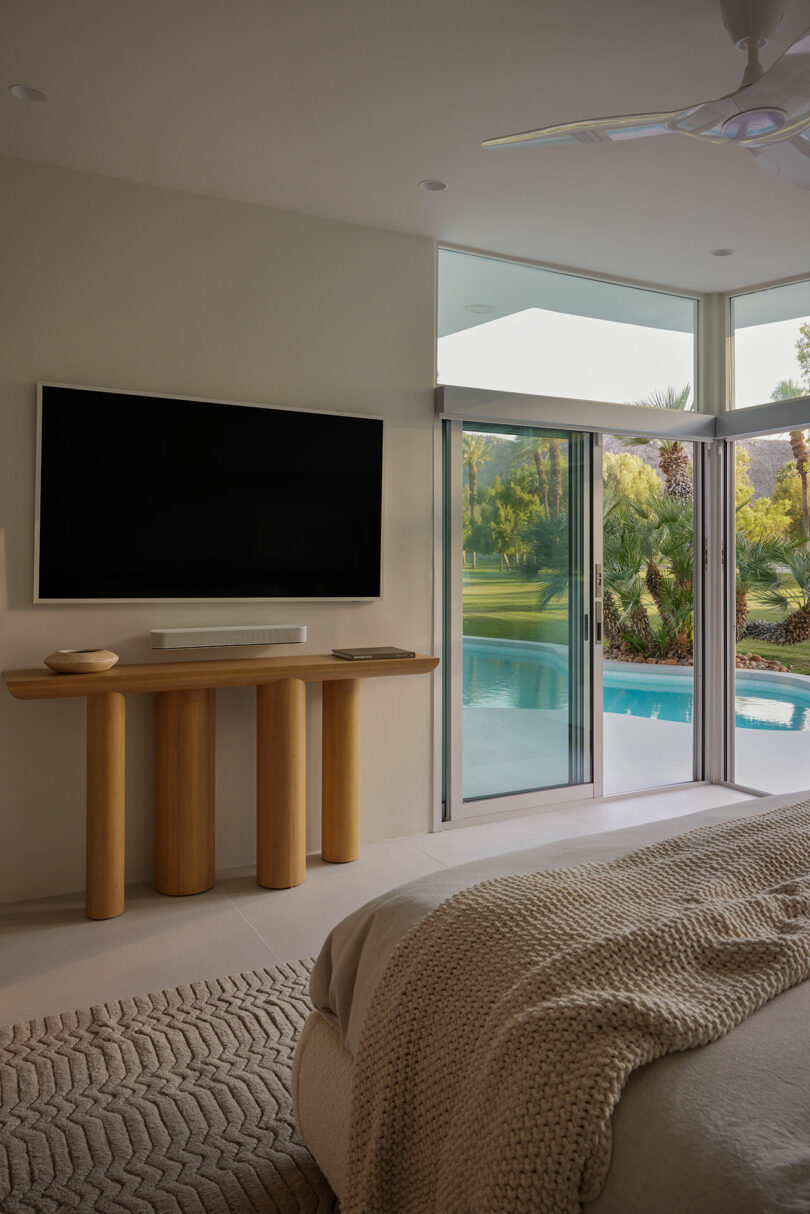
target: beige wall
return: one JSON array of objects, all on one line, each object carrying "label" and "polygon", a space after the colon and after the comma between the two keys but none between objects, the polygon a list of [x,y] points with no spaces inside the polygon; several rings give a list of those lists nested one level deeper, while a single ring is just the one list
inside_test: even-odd
[{"label": "beige wall", "polygon": [[[78,173],[21,161],[0,160],[0,302],[0,666],[30,667],[55,648],[110,647],[125,661],[150,660],[147,634],[152,627],[289,620],[309,626],[307,646],[237,651],[243,653],[324,652],[337,645],[392,643],[430,652],[432,637],[432,426],[434,250],[426,239]],[[201,604],[61,606],[32,604],[35,413],[35,381],[41,380],[378,414],[386,418],[384,600],[373,604]],[[79,889],[83,886],[84,702],[19,703],[0,687],[0,902]],[[430,822],[431,679],[369,680],[362,688],[362,839],[366,841],[427,830]],[[218,692],[217,867],[226,868],[254,861],[254,692],[240,689]],[[153,861],[153,696],[131,697],[128,708],[127,879],[150,878]],[[319,848],[319,694],[310,695],[308,850]],[[76,474],[92,477],[94,460],[116,458],[102,435],[92,436],[87,465]]]}]

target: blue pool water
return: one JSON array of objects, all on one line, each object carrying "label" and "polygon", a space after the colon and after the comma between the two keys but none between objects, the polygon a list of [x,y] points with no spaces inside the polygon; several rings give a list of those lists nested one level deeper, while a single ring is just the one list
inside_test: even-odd
[{"label": "blue pool water", "polygon": [[[466,639],[464,643],[464,706],[548,709],[566,709],[568,704],[568,676],[564,663],[551,651],[531,647],[502,647],[495,643]],[[647,665],[630,666],[627,671],[606,667],[604,675],[604,712],[691,724],[693,715],[692,671],[662,674]],[[792,731],[810,731],[810,677],[807,689],[738,674],[736,692],[736,725],[740,728]]]}]

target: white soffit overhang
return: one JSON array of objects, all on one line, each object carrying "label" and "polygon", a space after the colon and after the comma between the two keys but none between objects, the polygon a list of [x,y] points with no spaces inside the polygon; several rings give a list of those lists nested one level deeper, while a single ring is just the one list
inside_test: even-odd
[{"label": "white soffit overhang", "polygon": [[[531,309],[540,309],[615,322],[688,333],[694,330],[696,297],[668,292],[659,288],[632,286],[472,252],[439,248],[439,277],[438,338]],[[469,309],[482,306],[492,310],[478,315]]]},{"label": "white soffit overhang", "polygon": [[810,314],[810,280],[804,280],[768,288],[752,287],[749,292],[732,295],[733,321],[735,330],[744,328],[807,318]]}]

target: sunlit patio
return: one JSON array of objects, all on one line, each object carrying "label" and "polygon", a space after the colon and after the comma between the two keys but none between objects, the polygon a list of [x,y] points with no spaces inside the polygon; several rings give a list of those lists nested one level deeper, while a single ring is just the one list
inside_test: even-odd
[{"label": "sunlit patio", "polygon": [[[466,705],[463,714],[464,796],[471,797],[565,785],[569,782],[568,711],[563,707],[548,709]],[[693,771],[693,733],[692,724],[608,711],[603,715],[604,795],[609,795],[691,781]],[[810,730],[784,727],[766,728],[737,728],[735,734],[737,783],[768,792],[786,792],[810,786]],[[749,695],[760,686],[763,694],[777,686],[785,695],[795,688],[798,705],[807,694],[808,676],[763,674],[746,671],[741,685]],[[635,680],[671,678],[674,686],[684,680],[685,668],[632,666],[627,675]],[[621,668],[624,663],[606,663],[609,668]]]}]

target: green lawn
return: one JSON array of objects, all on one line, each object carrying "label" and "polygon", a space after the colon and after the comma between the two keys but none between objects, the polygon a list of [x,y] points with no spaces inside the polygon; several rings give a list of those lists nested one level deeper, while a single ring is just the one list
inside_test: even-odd
[{"label": "green lawn", "polygon": [[565,644],[568,636],[567,607],[562,599],[540,613],[537,609],[537,599],[540,583],[536,580],[528,581],[519,574],[508,571],[501,572],[496,568],[480,567],[474,570],[465,569],[463,594],[464,608],[463,632],[467,635],[550,642]]},{"label": "green lawn", "polygon": [[[803,674],[810,674],[810,640],[794,646],[777,645],[753,638],[746,638],[737,644],[737,653],[756,653],[769,660],[779,661],[790,671]],[[761,603],[752,594],[750,598],[749,617],[754,619],[775,620],[782,618],[777,610]]]},{"label": "green lawn", "polygon": [[[538,581],[528,581],[520,574],[507,570],[500,572],[496,566],[481,565],[476,569],[464,568],[464,634],[566,644],[568,633],[566,607],[562,601],[556,602],[542,613],[537,612]],[[810,674],[810,641],[794,646],[781,646],[748,638],[736,645],[739,653],[754,652],[767,659],[778,661],[795,673]],[[779,613],[750,596],[752,618],[774,620],[779,619]],[[648,610],[655,615],[651,602]]]}]

